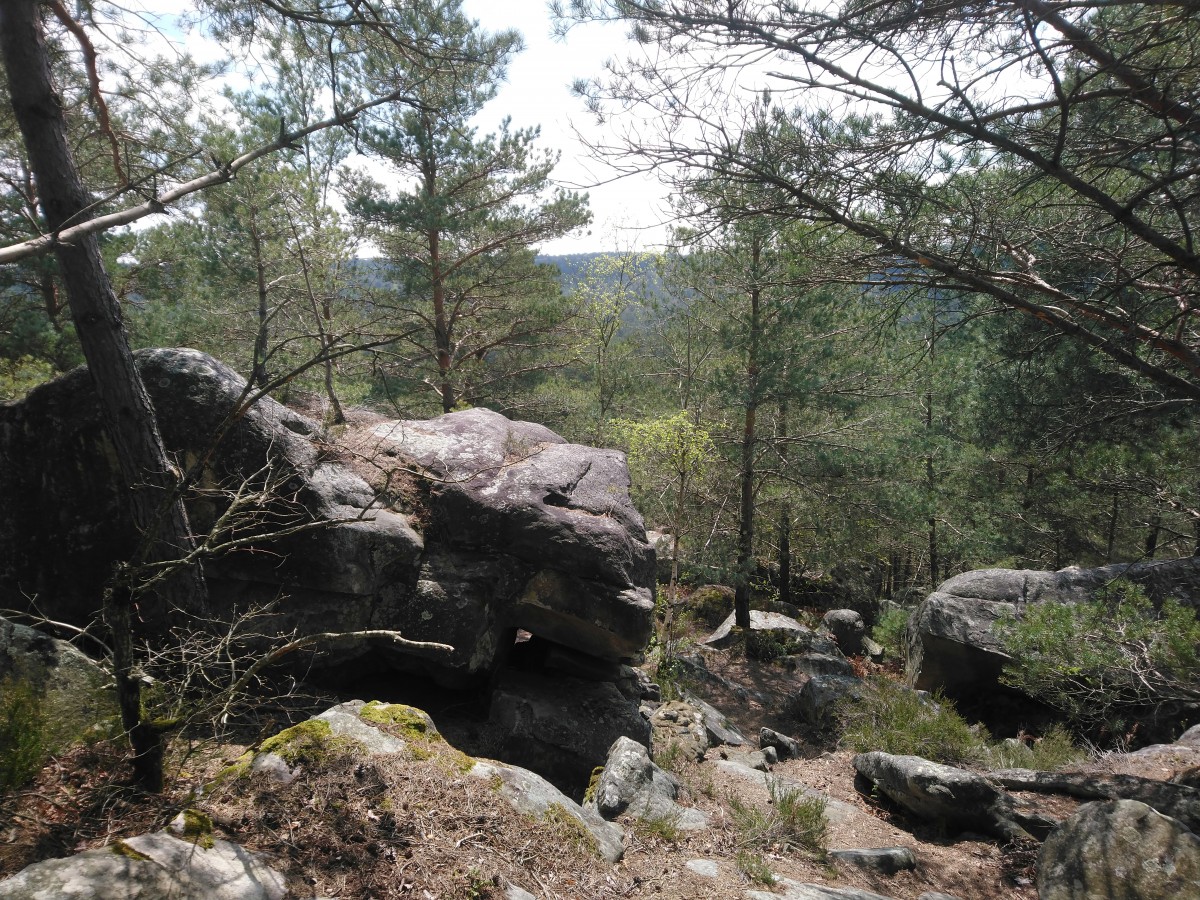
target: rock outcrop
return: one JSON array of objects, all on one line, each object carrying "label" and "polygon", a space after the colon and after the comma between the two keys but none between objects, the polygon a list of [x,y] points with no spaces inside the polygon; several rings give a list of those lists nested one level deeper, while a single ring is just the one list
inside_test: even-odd
[{"label": "rock outcrop", "polygon": [[131,837],[102,849],[87,851],[68,858],[47,860],[30,866],[11,878],[0,881],[0,897],[4,900],[42,900],[53,897],[62,900],[126,900],[137,897],[172,898],[176,900],[282,900],[287,894],[285,879],[255,854],[223,840],[193,842],[160,832]]},{"label": "rock outcrop", "polygon": [[1087,803],[1051,833],[1040,851],[1037,884],[1041,900],[1146,900],[1150,898],[1179,898],[1200,896],[1200,839],[1176,820],[1159,814],[1145,804],[1132,800]]},{"label": "rock outcrop", "polygon": [[873,783],[878,790],[914,816],[943,824],[948,828],[987,834],[1003,841],[1042,839],[1055,823],[1041,817],[1027,814],[1017,809],[1013,798],[990,781],[974,773],[912,756],[896,755],[875,751],[855,756],[853,762],[856,771]]},{"label": "rock outcrop", "polygon": [[593,808],[608,821],[626,812],[639,819],[653,823],[662,822],[683,830],[697,830],[707,826],[707,817],[699,810],[680,806],[677,802],[683,788],[676,778],[653,763],[645,746],[622,736],[610,748],[604,768],[596,780],[585,807]]},{"label": "rock outcrop", "polygon": [[9,681],[26,684],[37,700],[47,734],[47,743],[53,748],[59,748],[83,736],[96,725],[108,719],[116,721],[119,714],[111,675],[74,646],[26,626],[0,618],[0,686]]},{"label": "rock outcrop", "polygon": [[918,606],[910,621],[907,632],[910,682],[919,689],[939,689],[951,697],[963,697],[999,690],[998,677],[1008,658],[995,625],[1022,605],[1046,602],[1072,603],[1090,599],[1101,587],[1122,576],[1142,586],[1156,603],[1170,597],[1200,610],[1200,556],[1170,561],[1112,565],[1094,569],[1068,568],[1054,572],[1026,570],[990,569],[967,572],[947,580]]},{"label": "rock outcrop", "polygon": [[[304,665],[339,675],[343,681],[392,673],[418,674],[451,689],[485,685],[507,663],[520,629],[571,657],[571,675],[610,685],[622,677],[621,663],[639,659],[652,630],[655,555],[629,496],[629,477],[622,454],[570,444],[540,425],[513,421],[484,408],[457,412],[426,422],[378,420],[352,425],[340,444],[315,423],[267,397],[241,410],[246,383],[227,366],[195,350],[140,350],[137,361],[157,411],[164,442],[182,470],[202,461],[198,489],[187,501],[193,528],[203,534],[229,506],[229,491],[273,483],[272,498],[239,524],[238,539],[302,525],[315,526],[280,539],[262,540],[205,563],[213,602],[221,616],[269,606],[269,617],[254,621],[258,633],[303,634],[376,629],[398,631],[411,640],[449,644],[452,654],[376,641],[305,659]],[[0,408],[0,604],[19,607],[35,596],[42,613],[81,625],[94,618],[114,563],[129,556],[137,538],[123,508],[114,454],[102,427],[88,372],[82,368],[31,392],[25,400]],[[615,734],[606,734],[590,766],[600,764]],[[636,700],[624,701],[636,719]]]}]

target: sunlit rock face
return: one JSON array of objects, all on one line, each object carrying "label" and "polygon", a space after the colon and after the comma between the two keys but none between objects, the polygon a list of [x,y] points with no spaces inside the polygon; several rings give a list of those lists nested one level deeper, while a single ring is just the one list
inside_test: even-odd
[{"label": "sunlit rock face", "polygon": [[[411,640],[450,644],[452,653],[368,643],[316,657],[317,667],[418,673],[453,687],[493,674],[507,659],[518,629],[596,661],[603,672],[640,655],[651,633],[655,558],[640,517],[630,501],[628,472],[622,454],[567,443],[548,429],[477,408],[427,421],[380,421],[346,430],[357,438],[352,447],[323,432],[318,424],[267,397],[231,419],[245,393],[245,381],[226,365],[196,350],[139,351],[138,364],[157,411],[164,441],[183,469],[207,457],[198,492],[187,500],[194,529],[201,534],[221,517],[233,492],[274,482],[273,495],[240,526],[239,537],[324,523],[279,539],[262,539],[205,563],[214,605],[220,613],[271,606],[258,628],[281,634],[376,629],[397,630]],[[46,615],[82,624],[95,616],[112,565],[129,556],[137,538],[123,510],[114,454],[104,433],[88,373],[82,368],[32,392],[24,401],[0,407],[0,593],[5,606],[37,605]],[[213,452],[212,437],[225,433]]]}]

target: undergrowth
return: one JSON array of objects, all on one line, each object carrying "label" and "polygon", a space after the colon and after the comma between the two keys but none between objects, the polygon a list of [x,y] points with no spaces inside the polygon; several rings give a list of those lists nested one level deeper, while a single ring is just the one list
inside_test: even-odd
[{"label": "undergrowth", "polygon": [[1053,770],[1083,758],[1087,753],[1075,745],[1069,731],[1061,726],[1051,727],[1044,736],[1027,743],[1020,741],[992,741],[988,732],[982,725],[971,725],[956,711],[951,702],[939,694],[930,695],[919,693],[887,677],[875,676],[864,680],[860,697],[846,700],[838,709],[842,745],[857,752],[881,751],[898,755],[912,755],[948,765],[977,764],[993,768],[1023,768]]},{"label": "undergrowth", "polygon": [[798,788],[788,787],[773,779],[770,783],[770,801],[767,808],[748,802],[731,793],[726,798],[737,835],[738,846],[744,850],[768,849],[797,850],[823,855],[828,824],[825,813],[825,801],[819,797],[809,796]]},{"label": "undergrowth", "polygon": [[36,691],[28,682],[7,678],[0,682],[0,793],[24,785],[41,769],[42,763],[49,751],[47,728]]}]

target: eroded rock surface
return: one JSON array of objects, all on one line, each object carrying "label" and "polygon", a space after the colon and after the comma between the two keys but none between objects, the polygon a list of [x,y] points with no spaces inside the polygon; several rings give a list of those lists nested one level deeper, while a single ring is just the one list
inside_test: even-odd
[{"label": "eroded rock surface", "polygon": [[1159,814],[1145,804],[1132,800],[1087,803],[1049,835],[1039,855],[1038,889],[1041,900],[1143,900],[1200,896],[1200,839],[1175,819]]},{"label": "eroded rock surface", "polygon": [[1200,556],[1174,560],[1113,565],[1092,569],[1072,567],[1053,572],[1032,570],[986,569],[963,573],[945,581],[917,607],[908,625],[909,680],[915,687],[928,690],[940,689],[954,698],[1000,690],[998,678],[1004,664],[1009,661],[996,625],[1022,605],[1046,602],[1071,603],[1089,600],[1101,587],[1122,576],[1143,587],[1156,603],[1170,597],[1194,608],[1200,608]]},{"label": "eroded rock surface", "polygon": [[628,738],[621,737],[610,748],[605,766],[594,786],[594,791],[585,806],[592,806],[606,819],[613,819],[625,812],[648,822],[666,822],[679,829],[694,830],[706,827],[708,819],[701,811],[680,806],[677,802],[683,788],[675,777],[652,762],[646,747]]},{"label": "eroded rock surface", "polygon": [[[138,364],[157,411],[164,442],[183,470],[204,458],[199,493],[187,499],[193,529],[203,534],[227,507],[229,490],[274,482],[273,500],[254,506],[255,522],[243,523],[239,539],[313,522],[319,526],[207,561],[206,574],[218,615],[270,606],[270,614],[253,622],[257,633],[282,635],[371,630],[397,631],[412,641],[451,645],[452,653],[373,639],[310,654],[300,664],[346,683],[414,674],[450,689],[478,688],[496,677],[510,659],[519,630],[537,637],[557,670],[542,679],[554,683],[563,671],[595,684],[629,722],[637,718],[637,698],[627,699],[612,686],[623,679],[622,663],[638,661],[652,631],[655,557],[629,495],[629,475],[621,453],[570,444],[540,425],[513,421],[484,408],[452,413],[430,421],[358,421],[340,439],[323,433],[318,424],[268,398],[239,411],[246,382],[224,364],[192,349],[139,351]],[[94,618],[113,565],[131,554],[136,534],[123,509],[114,455],[101,424],[89,375],[81,368],[0,409],[0,605],[22,607],[33,596],[48,617],[84,625]],[[582,769],[600,764],[616,735],[647,736],[620,726],[599,734]],[[140,608],[149,629],[179,625],[178,616],[144,604]],[[209,446],[216,433],[225,434],[214,452]]]},{"label": "eroded rock surface", "polygon": [[890,799],[918,818],[934,821],[961,831],[979,831],[1004,841],[1029,840],[1044,837],[1054,823],[1039,816],[1026,814],[1019,810],[1011,797],[989,780],[971,772],[912,756],[896,755],[875,751],[855,756],[853,762],[855,769]]},{"label": "eroded rock surface", "polygon": [[11,878],[0,881],[0,897],[4,900],[48,900],[52,898],[88,900],[129,900],[133,898],[172,898],[176,900],[281,900],[287,894],[284,876],[270,868],[259,856],[229,842],[213,839],[208,847],[160,832],[133,837],[101,849],[87,851],[68,858],[48,860],[29,866]]}]

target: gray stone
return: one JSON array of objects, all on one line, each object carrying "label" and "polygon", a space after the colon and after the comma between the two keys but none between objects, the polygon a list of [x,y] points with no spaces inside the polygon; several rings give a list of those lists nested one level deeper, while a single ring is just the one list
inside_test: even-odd
[{"label": "gray stone", "polygon": [[962,900],[959,897],[945,893],[939,892],[923,892],[916,900]]},{"label": "gray stone", "polygon": [[800,743],[791,737],[775,731],[764,726],[760,731],[759,744],[761,748],[772,747],[777,751],[780,758],[785,759],[799,758],[802,754],[802,749]]},{"label": "gray stone", "polygon": [[1152,898],[1200,897],[1200,839],[1175,819],[1164,816],[1137,800],[1087,803],[1051,833],[1040,851],[1037,884],[1041,900],[1148,900]]},{"label": "gray stone", "polygon": [[831,720],[841,703],[860,697],[862,692],[862,680],[851,676],[837,675],[813,675],[807,680],[794,700],[795,710],[805,721],[813,725],[825,725]]},{"label": "gray stone", "polygon": [[495,684],[489,716],[489,728],[494,736],[498,753],[506,760],[538,772],[564,789],[585,784],[593,770],[605,762],[610,747],[620,736],[628,737],[641,744],[650,745],[651,726],[611,682],[595,682],[564,677],[548,679],[535,674],[505,670]]},{"label": "gray stone", "polygon": [[808,883],[802,883],[782,877],[774,885],[777,892],[748,891],[745,895],[748,900],[798,900],[892,900],[892,898],[868,891],[852,888],[840,888]]},{"label": "gray stone", "polygon": [[707,827],[707,817],[699,810],[682,807],[677,802],[682,789],[678,780],[652,762],[646,747],[626,737],[621,737],[612,745],[603,770],[595,785],[594,793],[584,806],[594,808],[604,819],[611,820],[626,812],[640,819],[653,822],[666,821],[683,830],[695,830]]},{"label": "gray stone", "polygon": [[822,625],[832,636],[837,643],[839,648],[844,655],[862,655],[864,648],[864,640],[866,636],[866,626],[860,613],[855,610],[844,609],[840,610],[831,610],[825,613],[822,620]]},{"label": "gray stone", "polygon": [[753,751],[743,756],[743,763],[750,768],[762,772],[770,772],[770,763],[765,754],[761,751]]},{"label": "gray stone", "polygon": [[662,747],[676,746],[688,757],[695,760],[703,759],[709,745],[709,734],[705,724],[705,717],[702,711],[688,701],[669,701],[655,710],[650,719],[655,745]]},{"label": "gray stone", "polygon": [[255,754],[251,762],[250,771],[257,775],[261,775],[273,782],[280,784],[288,784],[295,780],[299,772],[299,767],[293,768],[278,754],[271,752],[260,752]]},{"label": "gray stone", "polygon": [[280,900],[287,894],[285,879],[257,855],[228,842],[216,839],[209,848],[161,832],[129,838],[102,849],[87,851],[68,858],[48,860],[31,865],[9,879],[0,882],[0,898],[6,900],[157,900],[170,897],[174,900]]},{"label": "gray stone", "polygon": [[476,408],[424,421],[403,421],[377,426],[375,435],[442,480],[438,485],[440,512],[454,522],[466,541],[478,546],[496,547],[538,565],[619,586],[632,588],[653,585],[655,553],[646,540],[643,522],[629,498],[629,475],[623,454],[571,445],[545,427],[532,423],[512,421],[488,409]]},{"label": "gray stone", "polygon": [[1049,602],[1072,603],[1088,600],[1102,587],[1123,576],[1142,586],[1156,603],[1170,596],[1193,608],[1200,609],[1200,556],[1184,559],[1113,565],[1092,569],[1072,567],[1053,572],[1029,570],[987,569],[964,573],[947,580],[918,606],[908,626],[909,681],[918,688],[940,689],[953,697],[996,690],[1002,667],[1009,660],[995,626],[1005,616],[1024,604]]},{"label": "gray stone", "polygon": [[700,711],[707,734],[709,747],[722,745],[735,746],[741,746],[745,744],[746,740],[737,728],[729,720],[726,716],[714,707],[690,692],[684,691],[683,696],[687,703]]},{"label": "gray stone", "polygon": [[58,748],[81,738],[94,726],[106,720],[116,720],[119,715],[112,678],[101,666],[72,645],[44,634],[30,627],[0,617],[0,682],[7,678],[26,683],[35,694],[48,731],[48,745]]},{"label": "gray stone", "polygon": [[1039,772],[1022,769],[993,771],[989,776],[1008,789],[1060,793],[1088,799],[1135,800],[1145,803],[1160,813],[1178,820],[1186,827],[1194,831],[1200,831],[1200,790],[1186,785],[1125,774],[1105,775],[1091,775],[1061,772]]},{"label": "gray stone", "polygon": [[766,762],[769,768],[778,763],[779,759],[778,752],[774,746],[762,746],[759,751]]},{"label": "gray stone", "polygon": [[840,655],[812,652],[800,654],[789,654],[778,660],[789,672],[812,675],[818,675],[853,676],[854,669],[848,660]]},{"label": "gray stone", "polygon": [[500,885],[504,892],[504,900],[537,900],[536,896],[517,885],[506,879],[501,878]]},{"label": "gray stone", "polygon": [[[792,618],[782,614],[758,610],[750,610],[751,631],[763,633],[788,645],[790,653],[821,653],[836,656],[840,654],[837,646],[828,636],[817,633]],[[703,641],[705,645],[721,649],[731,646],[735,639],[735,616],[731,613],[721,625]]]},{"label": "gray stone", "polygon": [[831,850],[828,855],[832,859],[855,867],[888,875],[893,875],[901,871],[916,869],[917,860],[912,850],[905,847],[888,847],[886,848],[852,849]]},{"label": "gray stone", "polygon": [[685,868],[697,876],[714,880],[718,879],[721,874],[721,869],[719,865],[712,860],[702,859],[696,859],[685,862]]},{"label": "gray stone", "polygon": [[1028,815],[1019,810],[1011,797],[989,780],[965,770],[932,762],[919,757],[894,755],[877,751],[854,756],[853,765],[858,773],[871,781],[882,793],[916,817],[942,824],[951,829],[981,832],[1005,841],[1037,839],[1044,836],[1055,823],[1035,815]]},{"label": "gray stone", "polygon": [[470,771],[470,775],[495,784],[498,795],[522,814],[538,819],[544,819],[555,806],[580,823],[594,839],[598,853],[609,862],[614,863],[620,860],[624,851],[623,843],[624,831],[620,826],[606,821],[596,812],[580,806],[539,775],[522,768],[491,760],[478,760]]},{"label": "gray stone", "polygon": [[[363,700],[353,700],[336,706],[318,715],[314,719],[329,723],[333,735],[352,739],[362,744],[368,752],[387,755],[401,752],[406,746],[404,741],[389,734],[372,724],[362,719],[362,711],[367,705]],[[436,735],[437,731],[428,715],[422,711],[413,709],[425,720],[427,734]]]},{"label": "gray stone", "polygon": [[[377,426],[373,460],[383,480],[417,469],[423,473],[422,534],[402,507],[412,497],[378,493],[330,451],[317,424],[266,397],[235,418],[201,478],[205,484],[235,486],[270,465],[289,478],[282,500],[260,510],[265,525],[295,524],[297,513],[331,525],[271,542],[269,554],[257,546],[209,561],[205,569],[218,613],[274,603],[270,618],[257,621],[260,631],[285,634],[378,629],[401,631],[408,638],[452,645],[452,654],[370,641],[351,651],[312,654],[300,664],[414,671],[456,688],[494,671],[519,626],[576,651],[614,663],[639,658],[653,627],[654,555],[628,493],[628,475],[622,454],[569,444],[539,425],[511,421],[486,409],[455,413],[427,422],[390,422]],[[114,560],[129,558],[136,541],[88,373],[83,368],[32,391],[24,400],[0,408],[0,592],[35,597],[49,617],[83,626],[92,621]],[[188,461],[206,453],[211,437],[237,406],[246,383],[227,366],[195,350],[144,350],[135,354],[169,451]],[[223,510],[211,494],[188,500],[192,525],[203,532]],[[146,602],[141,611],[149,626],[165,630],[169,613]]]}]

